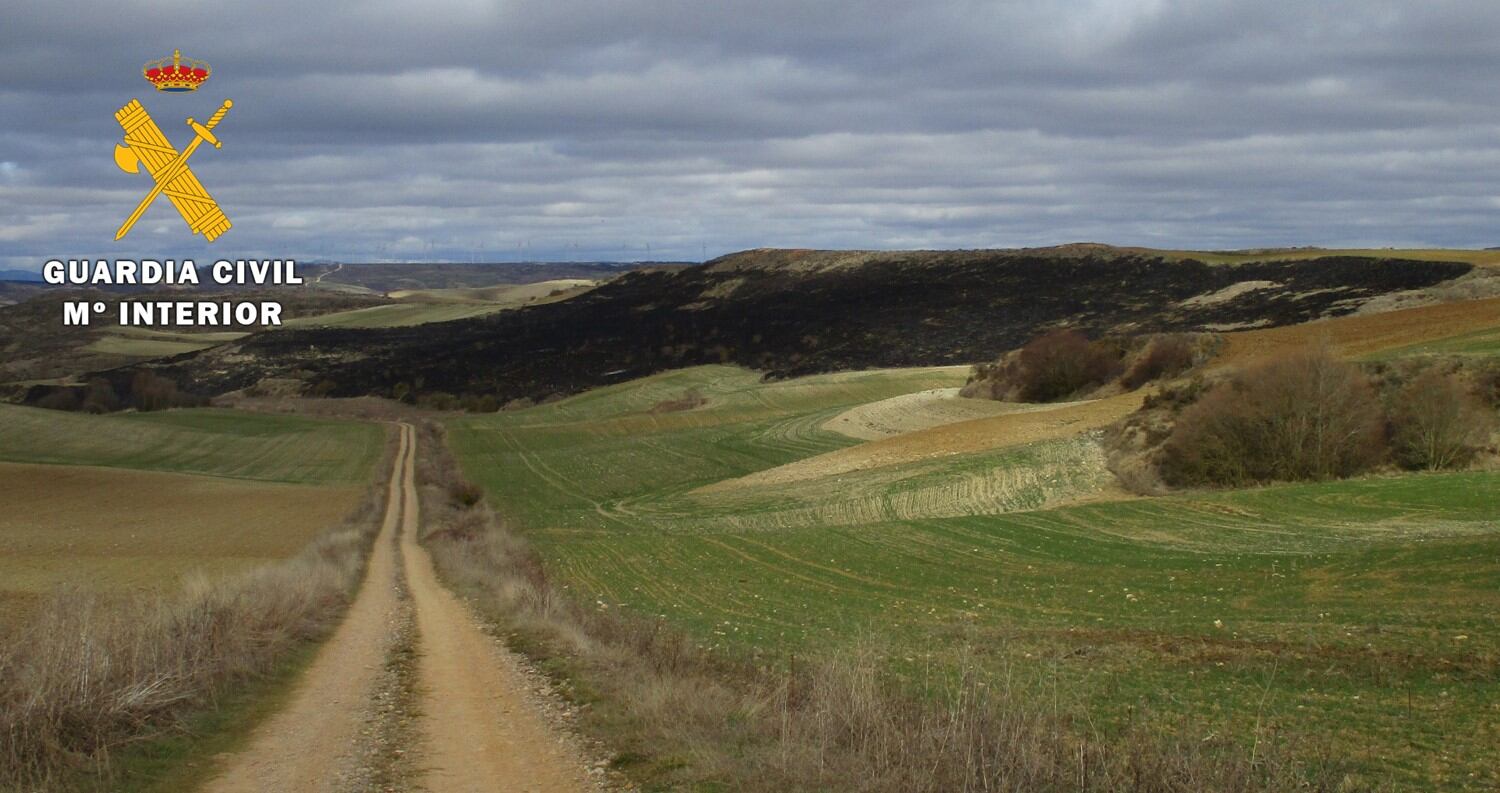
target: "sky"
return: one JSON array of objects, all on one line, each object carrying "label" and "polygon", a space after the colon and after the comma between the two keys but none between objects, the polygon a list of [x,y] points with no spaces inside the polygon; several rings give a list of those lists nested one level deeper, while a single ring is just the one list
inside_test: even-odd
[{"label": "sky", "polygon": [[[753,0],[418,0],[366,2],[134,0],[12,0],[0,25],[0,267],[38,268],[47,258],[285,258],[355,261],[692,260],[759,246],[876,249],[1024,247],[1083,241],[1203,250],[1292,245],[1486,247],[1500,243],[1500,4],[1489,0],[922,0]],[[236,104],[217,131],[224,147],[199,149],[190,164],[235,225],[212,245],[193,235],[164,199],[120,243],[113,232],[153,184],[114,166],[115,109],[138,97],[178,148],[193,138],[184,118],[204,119],[227,97]],[[194,94],[159,94],[141,75],[142,64],[177,49],[212,66],[213,76]]]}]

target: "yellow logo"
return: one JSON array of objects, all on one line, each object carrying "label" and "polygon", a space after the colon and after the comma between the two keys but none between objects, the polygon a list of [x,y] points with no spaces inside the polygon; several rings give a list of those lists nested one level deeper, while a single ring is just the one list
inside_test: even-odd
[{"label": "yellow logo", "polygon": [[[116,145],[114,153],[116,164],[126,173],[138,173],[142,162],[155,182],[154,186],[120,227],[114,239],[119,240],[126,235],[158,195],[165,193],[194,234],[202,233],[210,243],[231,227],[231,222],[188,167],[188,160],[205,140],[217,149],[223,146],[212,131],[223,119],[234,103],[226,99],[205,125],[189,117],[186,124],[195,131],[195,138],[179,153],[167,139],[138,100],[133,100],[114,114],[124,132],[124,143]],[[195,82],[192,87],[160,90],[194,90]]]}]

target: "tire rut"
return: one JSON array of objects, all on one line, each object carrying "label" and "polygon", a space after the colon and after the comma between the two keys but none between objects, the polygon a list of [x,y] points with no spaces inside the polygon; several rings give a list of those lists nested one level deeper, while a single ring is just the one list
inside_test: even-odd
[{"label": "tire rut", "polygon": [[431,558],[418,542],[420,513],[415,482],[416,432],[404,423],[388,492],[386,512],[356,600],[296,685],[286,705],[254,730],[245,749],[220,758],[220,772],[201,789],[207,793],[339,793],[368,786],[372,732],[379,732],[374,701],[404,621],[414,619],[416,639],[414,725],[411,747],[372,747],[377,752],[398,752],[415,788],[433,793],[569,793],[598,790],[583,758],[568,736],[552,728],[529,697],[530,687],[519,660],[482,629],[469,608],[438,581]]}]

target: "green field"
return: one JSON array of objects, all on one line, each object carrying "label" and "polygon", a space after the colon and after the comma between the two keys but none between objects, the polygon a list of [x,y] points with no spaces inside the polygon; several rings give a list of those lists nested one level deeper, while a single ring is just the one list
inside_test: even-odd
[{"label": "green field", "polygon": [[1489,328],[1435,341],[1388,350],[1371,357],[1385,359],[1418,355],[1457,355],[1481,357],[1489,357],[1500,356],[1500,328]]},{"label": "green field", "polygon": [[[1088,438],[998,449],[773,485],[700,488],[858,442],[820,428],[832,416],[857,404],[962,382],[962,369],[854,373],[763,384],[741,369],[706,367],[661,375],[529,410],[450,421],[454,450],[506,516],[522,526],[570,591],[599,607],[659,615],[726,651],[783,657],[875,636],[888,643],[892,672],[917,676],[962,654],[1002,677],[1029,681],[1104,725],[1146,719],[1166,732],[1192,724],[1249,742],[1256,724],[1306,751],[1347,758],[1369,781],[1387,778],[1422,789],[1491,790],[1500,782],[1500,474],[1488,472],[1381,477],[1334,483],[1042,507],[1108,495],[1096,444]],[[649,412],[693,388],[708,404],[682,412]]]},{"label": "green field", "polygon": [[212,409],[177,410],[147,413],[125,413],[100,416],[0,405],[0,461],[113,467],[198,474],[268,481],[306,483],[354,483],[367,481],[384,444],[385,430],[374,424],[353,421],[325,420]]}]

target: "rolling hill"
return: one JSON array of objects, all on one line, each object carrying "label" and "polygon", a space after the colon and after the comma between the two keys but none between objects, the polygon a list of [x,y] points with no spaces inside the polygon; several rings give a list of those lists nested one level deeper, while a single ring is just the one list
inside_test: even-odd
[{"label": "rolling hill", "polygon": [[187,388],[210,395],[245,388],[268,376],[328,383],[333,395],[450,393],[538,399],[681,367],[713,363],[738,364],[778,377],[863,368],[973,363],[1017,346],[1042,329],[1067,324],[1093,333],[1168,330],[1223,330],[1287,325],[1352,313],[1374,300],[1429,289],[1470,274],[1473,264],[1342,255],[1216,263],[1159,254],[1075,247],[1037,251],[859,252],[760,250],[731,255],[695,268],[630,272],[572,300],[417,328],[292,330],[267,334],[191,355],[159,367]]}]

